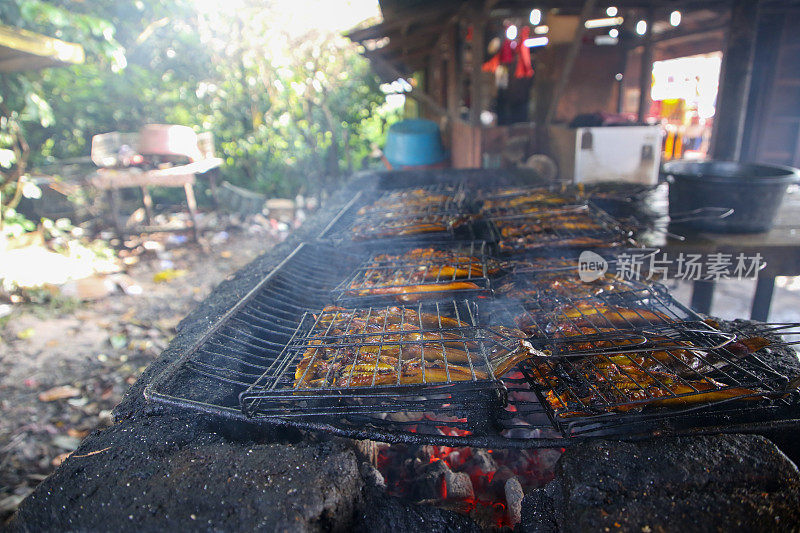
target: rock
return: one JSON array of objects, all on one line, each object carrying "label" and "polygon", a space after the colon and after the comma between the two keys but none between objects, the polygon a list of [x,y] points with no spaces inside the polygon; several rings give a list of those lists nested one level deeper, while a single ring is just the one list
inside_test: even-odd
[{"label": "rock", "polygon": [[69,281],[60,287],[61,295],[76,298],[82,300],[96,300],[104,298],[113,293],[116,288],[116,284],[110,277],[96,275],[73,281]]},{"label": "rock", "polygon": [[48,402],[81,396],[81,390],[70,385],[64,385],[60,386],[57,386],[42,392],[38,395],[38,399],[43,402]]},{"label": "rock", "polygon": [[720,530],[757,531],[796,527],[800,522],[800,476],[795,465],[788,460],[775,445],[762,437],[749,435],[722,435],[714,436],[663,438],[633,443],[596,441],[568,447],[556,467],[556,479],[548,489],[552,495],[559,529],[564,532],[623,528],[629,531],[670,530],[683,522],[698,530]]},{"label": "rock", "polygon": [[527,494],[523,499],[521,507],[521,520],[515,528],[515,533],[558,533],[558,526],[556,522],[552,501],[544,489],[534,489]]},{"label": "rock", "polygon": [[425,531],[431,533],[480,533],[481,529],[467,516],[451,511],[445,510],[429,505],[419,505],[407,502],[387,495],[381,491],[369,491],[350,531],[357,533],[397,533]]},{"label": "rock", "polygon": [[362,482],[355,453],[343,444],[329,442],[288,444],[275,443],[232,442],[208,430],[208,426],[195,418],[161,415],[154,415],[137,421],[135,434],[130,419],[88,437],[77,451],[55,473],[40,484],[31,496],[22,503],[10,527],[11,531],[97,530],[140,531],[229,530],[308,531],[343,530],[350,526],[361,497]]},{"label": "rock", "polygon": [[65,435],[56,435],[52,440],[52,444],[57,447],[63,449],[71,451],[76,449],[80,446],[81,439],[73,436]]}]

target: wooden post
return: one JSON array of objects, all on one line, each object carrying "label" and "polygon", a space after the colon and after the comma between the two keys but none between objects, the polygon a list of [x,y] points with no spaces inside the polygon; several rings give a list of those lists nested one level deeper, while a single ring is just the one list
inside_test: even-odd
[{"label": "wooden post", "polygon": [[740,160],[742,143],[750,83],[752,77],[754,44],[758,25],[758,2],[753,0],[733,0],[731,6],[731,21],[721,69],[719,94],[716,108],[711,145],[711,158],[727,160]]},{"label": "wooden post", "polygon": [[691,307],[698,312],[705,314],[710,314],[712,305],[713,296],[715,289],[715,281],[711,280],[694,280],[691,301]]},{"label": "wooden post", "polygon": [[199,231],[198,231],[196,214],[197,206],[192,183],[185,183],[184,186],[190,217],[192,225],[193,238],[195,242],[199,242]]},{"label": "wooden post", "polygon": [[618,72],[622,74],[623,78],[617,81],[617,92],[616,113],[622,113],[624,108],[624,95],[625,83],[626,81],[624,77],[627,69],[628,57],[630,50],[629,44],[626,38],[621,33],[620,37],[619,48],[620,55],[619,60],[619,68]]},{"label": "wooden post", "polygon": [[120,202],[119,195],[119,190],[115,188],[110,188],[106,190],[106,194],[111,218],[111,222],[116,234],[120,241],[124,243],[125,235],[124,227],[120,222],[120,217],[119,206]]},{"label": "wooden post", "polygon": [[578,26],[576,29],[572,42],[564,60],[563,68],[553,93],[553,97],[544,120],[544,132],[547,139],[547,130],[555,117],[558,105],[569,81],[574,64],[581,47],[583,35],[585,31],[585,23],[593,12],[595,5],[595,0],[585,0],[583,7],[580,14]]},{"label": "wooden post", "polygon": [[769,314],[775,286],[775,276],[763,275],[759,273],[757,281],[756,289],[751,309],[751,320],[767,321]]},{"label": "wooden post", "polygon": [[651,8],[647,10],[646,20],[646,31],[644,37],[643,48],[642,52],[639,85],[640,90],[637,117],[637,122],[644,123],[651,104],[650,96],[652,81],[653,55],[653,39],[652,26],[654,21],[653,10]]},{"label": "wooden post", "polygon": [[472,19],[472,58],[470,92],[470,121],[472,125],[480,127],[480,117],[483,105],[482,66],[484,61],[486,18],[483,8],[476,11]]},{"label": "wooden post", "polygon": [[207,172],[209,180],[209,186],[213,204],[214,209],[219,207],[219,203],[217,191],[217,176],[219,171],[217,167]]},{"label": "wooden post", "polygon": [[446,86],[446,106],[449,119],[452,121],[458,119],[459,97],[460,89],[458,85],[457,70],[457,42],[459,25],[456,23],[446,30],[448,37],[446,41],[447,45]]}]

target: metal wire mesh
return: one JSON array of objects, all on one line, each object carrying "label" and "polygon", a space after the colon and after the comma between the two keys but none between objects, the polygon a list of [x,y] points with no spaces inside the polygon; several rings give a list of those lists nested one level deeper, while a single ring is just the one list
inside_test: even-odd
[{"label": "metal wire mesh", "polygon": [[[451,305],[471,306],[469,329],[458,341],[480,343],[477,353],[492,364],[494,351],[514,342],[500,326],[523,328],[537,359],[480,380],[473,360],[468,380],[430,380],[422,373],[421,383],[367,383],[359,393],[351,382],[337,383],[325,375],[321,385],[297,392],[298,363],[313,341],[325,342],[333,355],[349,350],[358,357],[388,344],[404,350],[415,343],[419,352],[430,341],[440,350],[445,339],[391,339],[392,332],[380,332],[377,340],[364,340],[376,335],[345,330],[344,334],[318,335],[319,316],[303,315],[309,309],[319,309],[368,270],[375,251],[368,245],[346,248],[321,244],[302,245],[237,303],[195,345],[146,388],[147,398],[244,421],[243,411],[258,420],[324,430],[357,438],[462,445],[503,446],[558,446],[564,441],[560,437],[681,432],[706,427],[720,431],[797,419],[796,364],[778,365],[770,347],[741,346],[741,342],[759,336],[758,331],[720,331],[669,297],[662,289],[614,282],[615,289],[590,290],[587,295],[565,286],[560,272],[529,272],[514,286],[519,292],[481,301]],[[367,200],[358,194],[322,233],[327,237],[348,232]],[[403,254],[395,240],[378,240],[384,254]],[[564,243],[555,231],[542,233],[554,247]],[[598,213],[616,238],[625,233]],[[360,302],[368,314],[378,309]]]},{"label": "metal wire mesh", "polygon": [[[243,408],[250,415],[280,412],[285,416],[323,414],[339,412],[418,410],[423,403],[446,402],[454,409],[471,398],[470,392],[500,388],[500,383],[494,377],[489,359],[488,341],[477,326],[475,303],[463,302],[420,304],[414,307],[395,307],[347,309],[330,306],[319,312],[306,314],[292,340],[257,382],[242,395]],[[287,407],[283,400],[290,400],[294,407]],[[359,400],[348,404],[343,400]],[[297,402],[299,394],[304,401]]]},{"label": "metal wire mesh", "polygon": [[576,211],[552,212],[537,215],[525,214],[510,216],[489,217],[500,252],[526,252],[565,247],[602,247],[619,246],[630,242],[631,231],[598,209],[589,206]]},{"label": "metal wire mesh", "polygon": [[490,209],[498,207],[508,207],[512,208],[527,205],[546,205],[553,206],[577,204],[583,203],[576,188],[565,186],[533,187],[496,187],[478,192],[478,199],[482,201],[482,209]]},{"label": "metal wire mesh", "polygon": [[659,408],[658,417],[682,417],[682,412],[702,405],[748,399],[758,400],[784,397],[792,377],[758,351],[769,345],[754,337],[740,339],[734,334],[719,331],[655,286],[638,289],[578,299],[559,296],[550,301],[526,300],[513,311],[501,306],[500,314],[531,335],[531,341],[543,356],[526,362],[524,372],[557,425],[568,434],[575,434],[578,428],[590,427],[595,430],[605,420],[619,426],[629,414],[634,418],[640,418],[640,413]]},{"label": "metal wire mesh", "polygon": [[485,297],[490,295],[490,284],[489,277],[497,275],[500,269],[497,262],[487,257],[487,247],[485,242],[479,241],[462,244],[438,243],[428,246],[406,250],[402,252],[373,254],[350,276],[333,291],[335,300],[342,305],[372,305],[390,301],[407,303],[429,298],[444,299],[451,297]]},{"label": "metal wire mesh", "polygon": [[471,224],[475,217],[469,213],[465,205],[463,187],[458,185],[436,185],[431,186],[408,188],[386,193],[376,199],[361,195],[358,202],[350,206],[330,225],[321,233],[321,238],[342,241],[414,241],[452,239],[456,236],[475,239]]}]

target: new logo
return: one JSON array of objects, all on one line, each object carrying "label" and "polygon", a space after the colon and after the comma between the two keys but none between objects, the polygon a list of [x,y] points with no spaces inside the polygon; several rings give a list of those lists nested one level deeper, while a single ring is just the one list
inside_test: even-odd
[{"label": "new logo", "polygon": [[589,283],[598,279],[606,273],[608,269],[608,262],[601,256],[594,252],[586,250],[581,253],[578,260],[578,274],[581,281]]}]

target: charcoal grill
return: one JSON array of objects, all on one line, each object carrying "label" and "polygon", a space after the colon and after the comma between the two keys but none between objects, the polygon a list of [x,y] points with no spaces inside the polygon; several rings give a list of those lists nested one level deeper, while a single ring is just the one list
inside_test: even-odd
[{"label": "charcoal grill", "polygon": [[[292,374],[291,357],[314,328],[314,311],[336,302],[342,284],[354,278],[374,254],[376,244],[386,253],[398,253],[409,248],[409,241],[386,239],[354,244],[345,232],[352,224],[360,208],[374,201],[375,195],[357,193],[324,230],[318,242],[302,244],[215,324],[210,331],[151,383],[144,393],[149,400],[190,408],[241,422],[292,426],[326,431],[354,438],[367,438],[380,441],[492,447],[559,447],[584,437],[607,436],[646,437],[651,435],[731,431],[753,431],[797,424],[797,396],[792,390],[794,366],[776,364],[772,354],[759,352],[742,359],[720,344],[731,338],[707,332],[712,328],[691,311],[674,302],[664,290],[654,286],[601,295],[591,300],[599,305],[638,306],[663,312],[675,323],[638,325],[634,332],[669,331],[672,339],[687,339],[715,355],[708,358],[709,376],[730,375],[739,384],[755,383],[769,394],[755,402],[724,401],[685,409],[649,409],[615,412],[611,403],[603,412],[595,404],[585,417],[565,417],[544,400],[545,391],[536,376],[536,365],[529,363],[491,383],[465,387],[464,396],[450,402],[453,390],[392,391],[375,398],[337,389],[301,399],[308,412],[296,408],[297,395],[283,393],[266,398],[263,391],[273,385],[272,392]],[[539,331],[547,331],[547,314],[581,302],[557,296],[532,304],[528,301],[477,299],[459,305],[476,306],[470,323],[479,339],[493,337],[504,343],[502,326],[517,325],[520,315]],[[537,363],[568,368],[577,366],[579,359],[563,354],[563,342],[551,337],[533,337],[529,341],[542,353]],[[399,391],[407,394],[400,410],[388,405]],[[587,339],[597,344],[597,356],[603,357],[602,337]]]}]

